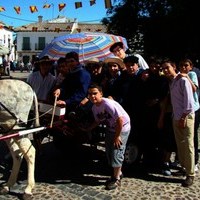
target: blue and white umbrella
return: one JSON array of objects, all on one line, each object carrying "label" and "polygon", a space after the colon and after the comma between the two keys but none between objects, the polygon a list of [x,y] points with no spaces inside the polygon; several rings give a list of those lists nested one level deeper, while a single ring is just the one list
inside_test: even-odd
[{"label": "blue and white umbrella", "polygon": [[39,56],[40,58],[44,56],[49,56],[50,59],[57,60],[61,57],[65,57],[66,53],[73,51],[77,52],[79,55],[80,62],[90,59],[94,57],[98,58],[99,60],[103,60],[107,57],[113,56],[112,55],[112,54],[109,50],[110,46],[116,42],[121,42],[124,44],[125,50],[128,48],[127,42],[125,38],[121,36],[118,36],[110,34],[94,32],[83,32],[74,34],[69,34],[62,36],[60,36],[52,40],[41,53]]}]

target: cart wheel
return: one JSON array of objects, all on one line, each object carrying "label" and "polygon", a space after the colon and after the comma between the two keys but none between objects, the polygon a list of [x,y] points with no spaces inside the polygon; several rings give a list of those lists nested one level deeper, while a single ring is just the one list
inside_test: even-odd
[{"label": "cart wheel", "polygon": [[127,166],[128,164],[128,166],[133,164],[139,160],[141,153],[140,155],[139,149],[137,145],[133,143],[128,143],[126,148],[124,161]]}]

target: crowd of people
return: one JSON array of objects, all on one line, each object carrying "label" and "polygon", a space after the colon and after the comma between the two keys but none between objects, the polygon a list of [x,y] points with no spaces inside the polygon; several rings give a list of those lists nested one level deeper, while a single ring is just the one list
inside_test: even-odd
[{"label": "crowd of people", "polygon": [[[66,115],[80,106],[84,106],[89,102],[93,104],[92,109],[95,121],[90,127],[81,129],[86,131],[90,130],[100,123],[105,123],[107,129],[105,143],[108,162],[113,169],[111,177],[106,183],[106,188],[110,190],[119,187],[123,175],[122,168],[127,141],[131,134],[137,134],[138,145],[141,152],[141,160],[146,168],[153,166],[158,163],[163,174],[167,176],[172,175],[170,168],[172,151],[176,153],[176,159],[179,163],[180,169],[177,173],[186,176],[181,185],[187,187],[192,185],[194,180],[195,174],[198,170],[198,130],[200,118],[199,99],[199,76],[190,59],[183,59],[177,65],[173,60],[167,59],[163,59],[153,56],[146,60],[139,54],[127,55],[122,42],[118,42],[109,47],[114,56],[107,58],[103,61],[99,61],[98,58],[93,58],[82,63],[79,62],[79,55],[75,52],[69,52],[57,61],[56,74],[52,75],[51,71],[53,64],[51,60],[46,56],[37,61],[37,69],[30,74],[27,81],[32,87],[40,101],[51,101],[56,98],[56,104],[61,105],[66,107]],[[155,162],[155,155],[159,155],[156,160]]]}]

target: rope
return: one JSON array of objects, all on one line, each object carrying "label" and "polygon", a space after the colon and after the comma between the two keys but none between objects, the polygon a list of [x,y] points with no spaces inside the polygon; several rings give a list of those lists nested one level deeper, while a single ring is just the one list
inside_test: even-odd
[{"label": "rope", "polygon": [[[40,115],[39,114],[39,118],[40,118],[45,115],[49,113],[53,108],[51,108],[44,113]],[[21,121],[20,123],[19,121],[14,125],[18,124],[17,125],[23,124],[25,123]],[[26,121],[29,122],[34,120],[37,118],[32,118],[28,120]],[[5,109],[6,111],[8,110],[6,109]],[[11,114],[10,111],[9,113]],[[18,120],[20,120],[19,118]],[[55,112],[55,111],[54,110],[54,112]],[[16,117],[15,116],[15,118],[16,118]]]}]

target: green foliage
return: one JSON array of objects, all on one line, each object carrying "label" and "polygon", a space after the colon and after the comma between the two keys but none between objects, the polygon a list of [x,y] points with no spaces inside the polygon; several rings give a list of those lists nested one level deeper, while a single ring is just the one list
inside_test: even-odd
[{"label": "green foliage", "polygon": [[[200,47],[199,49],[200,40],[198,27],[199,9],[198,1],[194,0],[121,0],[115,0],[113,8],[107,10],[107,17],[101,21],[108,26],[108,32],[126,37],[128,41],[130,41],[131,48],[140,48],[144,43],[144,49],[145,55],[157,54],[163,56],[170,56],[178,59],[185,56],[200,56]],[[141,33],[143,37],[139,37],[138,42],[136,39]]]}]

